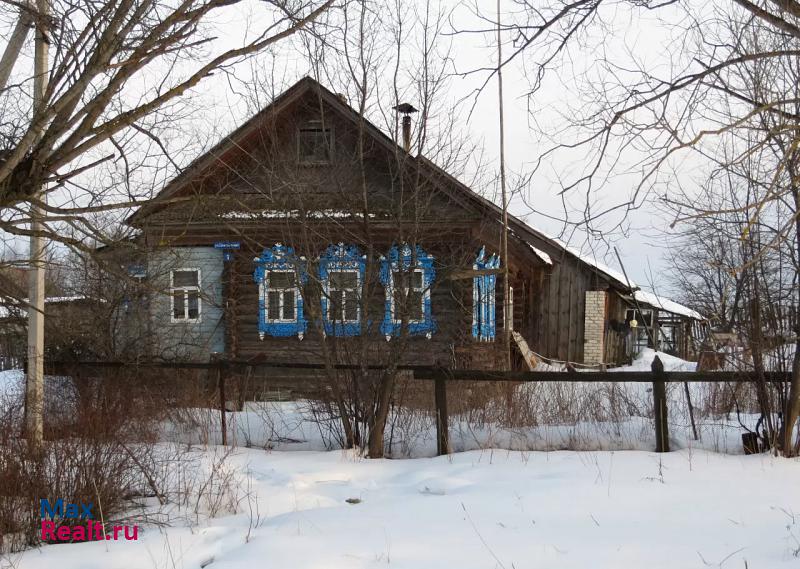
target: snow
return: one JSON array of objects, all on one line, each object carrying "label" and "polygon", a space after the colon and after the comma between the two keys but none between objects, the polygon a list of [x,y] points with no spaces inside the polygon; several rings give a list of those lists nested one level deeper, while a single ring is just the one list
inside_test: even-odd
[{"label": "snow", "polygon": [[671,313],[686,316],[698,320],[706,320],[699,312],[671,300],[640,289],[634,292],[634,297],[638,302],[647,304],[664,310]]},{"label": "snow", "polygon": [[239,475],[240,499],[236,513],[163,528],[147,527],[136,542],[83,543],[45,546],[14,558],[16,568],[108,569],[177,568],[243,569],[252,567],[303,568],[426,568],[637,569],[681,569],[697,567],[766,568],[797,567],[800,500],[800,463],[761,455],[744,457],[688,450],[661,455],[643,452],[572,452],[532,453],[486,450],[430,459],[404,460],[366,460],[349,451],[284,453],[240,448],[227,461]]},{"label": "snow", "polygon": [[[28,298],[24,298],[20,301],[12,298],[0,297],[0,318],[6,318],[12,315],[10,307],[14,307],[16,311],[20,311],[24,314],[26,310],[25,306],[28,302]],[[75,302],[87,300],[94,300],[87,296],[83,295],[73,295],[71,296],[61,296],[47,297],[44,302],[48,304],[53,304]],[[99,302],[105,302],[101,298]]]},{"label": "snow", "polygon": [[[668,385],[672,453],[655,454],[648,384],[525,384],[520,390],[558,388],[561,403],[599,416],[612,400],[623,401],[626,408],[639,409],[623,421],[581,421],[562,425],[543,415],[531,427],[513,428],[451,416],[452,455],[434,458],[435,438],[431,423],[414,432],[399,426],[392,453],[416,458],[368,460],[355,451],[330,450],[335,444],[323,426],[314,421],[309,402],[248,402],[243,412],[227,413],[228,437],[233,446],[214,485],[210,478],[226,452],[219,443],[219,414],[211,409],[183,410],[183,419],[163,423],[164,449],[189,444],[194,461],[172,467],[175,480],[196,479],[185,488],[215,488],[213,497],[187,496],[183,505],[146,505],[146,512],[166,524],[144,525],[139,541],[48,545],[7,558],[15,569],[141,569],[243,569],[252,567],[408,569],[455,567],[463,568],[602,569],[770,568],[797,567],[800,554],[800,460],[741,454],[741,426],[732,418],[699,417],[700,442],[689,436],[681,386]],[[629,366],[609,371],[648,370],[656,353],[669,371],[691,371],[696,364],[647,349]],[[0,372],[0,385],[19,386],[21,372]],[[605,400],[587,396],[591,389],[607,394]],[[751,429],[758,416],[741,416]],[[212,510],[211,502],[228,506]]]},{"label": "snow", "polygon": [[[340,219],[363,218],[363,214],[357,212],[328,209],[323,210],[302,212],[299,210],[272,210],[250,211],[233,211],[224,213],[219,216],[225,219],[295,219],[304,216],[310,219]],[[370,213],[368,218],[377,218],[376,214]]]},{"label": "snow", "polygon": [[20,370],[8,370],[4,371],[0,371],[0,399],[12,398],[17,397],[24,392],[24,373]]},{"label": "snow", "polygon": [[548,254],[541,250],[529,244],[529,246],[533,251],[542,261],[548,265],[552,265],[553,263],[551,258]]},{"label": "snow", "polygon": [[684,360],[675,356],[662,352],[658,352],[650,348],[645,348],[636,356],[631,365],[608,369],[612,372],[641,371],[651,371],[651,366],[656,354],[664,365],[664,370],[668,372],[691,372],[696,371],[697,363]]},{"label": "snow", "polygon": [[616,270],[597,260],[597,256],[593,253],[583,253],[582,249],[576,248],[557,238],[549,235],[536,228],[531,228],[554,242],[579,259],[615,280],[622,285],[634,289],[638,288],[636,284],[625,276],[623,272]]}]

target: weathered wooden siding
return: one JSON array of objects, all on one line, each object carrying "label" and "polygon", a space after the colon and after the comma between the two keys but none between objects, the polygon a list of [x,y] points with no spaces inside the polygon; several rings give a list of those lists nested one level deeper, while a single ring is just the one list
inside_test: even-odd
[{"label": "weathered wooden siding", "polygon": [[[152,332],[156,340],[157,355],[166,359],[182,359],[201,360],[208,359],[212,353],[224,351],[224,330],[222,284],[222,273],[223,265],[222,252],[211,247],[166,247],[155,249],[149,256],[147,269],[149,285],[152,291],[149,310],[152,323]],[[201,313],[199,322],[176,322],[171,319],[170,271],[183,268],[200,269]]]}]

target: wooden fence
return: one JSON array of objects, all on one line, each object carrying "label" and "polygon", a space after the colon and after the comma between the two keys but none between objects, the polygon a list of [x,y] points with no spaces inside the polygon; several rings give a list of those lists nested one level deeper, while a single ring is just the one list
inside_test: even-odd
[{"label": "wooden fence", "polygon": [[[450,453],[449,432],[449,421],[446,385],[448,381],[507,382],[579,382],[652,383],[654,423],[656,438],[656,452],[669,452],[669,437],[666,383],[679,382],[684,384],[704,382],[715,383],[733,383],[754,382],[778,383],[790,381],[791,374],[787,372],[721,372],[709,371],[689,372],[639,371],[616,372],[600,371],[571,371],[555,372],[466,370],[424,366],[405,365],[396,367],[414,380],[433,381],[436,415],[437,441],[437,452],[441,455]],[[256,370],[292,369],[318,371],[384,371],[386,367],[375,365],[341,364],[330,365],[309,363],[269,363],[261,361],[219,359],[206,362],[125,362],[111,361],[47,362],[46,373],[69,375],[78,372],[83,368],[97,368],[113,369],[130,368],[216,371],[223,444],[227,444],[226,421],[226,387],[232,374]]]}]

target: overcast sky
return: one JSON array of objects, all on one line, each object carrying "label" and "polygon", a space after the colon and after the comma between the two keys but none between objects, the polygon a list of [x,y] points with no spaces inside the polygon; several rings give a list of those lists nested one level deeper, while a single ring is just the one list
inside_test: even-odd
[{"label": "overcast sky", "polygon": [[[620,1],[601,12],[596,32],[587,34],[562,63],[555,65],[546,76],[542,88],[529,98],[530,74],[533,68],[528,57],[522,56],[504,68],[506,151],[506,163],[511,180],[528,175],[536,160],[557,141],[571,143],[576,133],[564,130],[566,118],[592,93],[587,92],[587,81],[600,80],[597,59],[600,55],[620,61],[631,58],[653,70],[661,69],[681,55],[675,53],[671,27],[663,22],[671,14],[662,10],[656,14]],[[562,180],[587,167],[588,159],[579,154],[567,155],[561,153],[547,159],[512,202],[511,211],[535,227],[552,235],[560,235],[572,245],[610,265],[618,265],[608,241],[617,246],[632,280],[641,286],[653,285],[658,293],[668,293],[664,262],[665,244],[664,233],[669,223],[648,200],[639,199],[642,207],[624,219],[623,228],[602,241],[571,230],[558,220],[563,219],[565,206],[571,219],[579,219],[587,201],[586,194],[575,192],[561,196]],[[487,73],[472,73],[477,69],[495,66],[497,56],[495,34],[449,33],[486,28],[486,23],[476,16],[474,3],[453,2],[449,9],[446,38],[439,38],[444,45],[452,41],[452,73],[446,95],[454,105],[457,130],[479,146],[484,168],[496,173],[499,163],[498,96],[496,79],[492,79],[478,95],[473,94],[487,79]],[[238,124],[254,109],[245,109],[242,94],[232,81],[208,81],[202,88],[203,96],[216,102],[208,106],[203,121],[219,133]],[[314,72],[297,41],[291,41],[258,61],[276,77],[276,85],[288,86],[300,77]],[[641,169],[624,167],[624,162],[616,165],[611,177],[605,179],[600,191],[588,197],[594,207],[614,205],[626,201],[642,178]],[[505,2],[502,19],[507,22],[517,17],[513,2]],[[494,2],[479,0],[479,9],[490,9],[485,15],[494,17]],[[614,226],[621,219],[612,215],[597,224],[601,228]],[[494,187],[474,188],[500,203],[499,195],[493,195]],[[258,22],[257,8],[244,18],[250,22]],[[417,50],[417,40],[409,39],[408,51]],[[420,9],[423,4],[405,2],[404,7]],[[229,18],[224,25],[236,25],[236,18]],[[242,70],[236,74],[245,78],[249,70]],[[505,45],[506,56],[512,51],[512,45]],[[341,85],[327,85],[334,90],[342,89]]]},{"label": "overcast sky", "polygon": [[[531,64],[527,57],[520,57],[504,69],[507,167],[512,181],[530,173],[532,164],[554,142],[549,135],[558,133],[564,143],[575,135],[561,130],[566,120],[587,96],[586,85],[595,79],[597,56],[633,54],[654,69],[677,56],[670,51],[669,29],[651,14],[624,2],[611,5],[602,15],[603,30],[583,38],[580,47],[570,51],[568,59],[547,73],[543,88],[529,98]],[[270,75],[277,89],[285,88],[304,75],[314,73],[298,39],[292,39],[271,52],[232,68],[230,75],[220,74],[203,82],[191,95],[196,110],[186,118],[184,132],[176,133],[172,147],[180,147],[183,140],[192,139],[192,150],[181,158],[184,164],[247,118],[255,110],[243,87],[255,66],[264,75]],[[496,64],[496,43],[493,34],[462,33],[441,38],[443,45],[451,42],[453,59],[447,96],[452,103],[456,129],[478,146],[484,167],[492,173],[497,172],[499,152],[497,84],[493,78],[479,96],[473,93],[486,80],[487,74],[469,72]],[[579,218],[588,197],[575,193],[560,196],[562,180],[586,167],[588,160],[579,155],[558,155],[547,160],[513,200],[510,210],[533,226],[552,235],[560,234],[573,245],[613,266],[618,265],[606,242],[588,238],[582,233],[562,232],[565,206],[571,219]],[[610,237],[620,251],[631,279],[645,287],[655,279],[656,292],[667,293],[663,259],[665,241],[663,231],[668,222],[647,202],[624,221],[625,234],[616,233]],[[213,31],[220,46],[240,43],[243,29],[258,31],[264,8],[255,3],[219,13]],[[641,178],[640,172],[618,167],[602,186],[602,191],[588,198],[595,208],[625,201]],[[475,5],[454,2],[448,9],[447,32],[469,30],[487,26],[475,14]],[[494,17],[494,2],[479,0],[480,9],[490,9],[486,15]],[[513,20],[513,3],[506,3],[502,20]],[[491,186],[475,189],[500,203]],[[419,10],[424,3],[405,2],[404,9]],[[30,65],[30,52],[19,61],[19,67]],[[409,39],[409,53],[419,48],[415,39]],[[614,225],[619,219],[611,218],[599,224]],[[158,180],[152,189],[157,191],[163,181]],[[407,77],[413,79],[413,69],[407,69]]]}]

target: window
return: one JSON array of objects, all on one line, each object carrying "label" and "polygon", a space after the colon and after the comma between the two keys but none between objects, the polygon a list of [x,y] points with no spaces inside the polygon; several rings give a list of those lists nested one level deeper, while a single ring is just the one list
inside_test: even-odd
[{"label": "window", "polygon": [[359,319],[359,276],[357,271],[333,271],[329,273],[328,282],[328,294],[329,298],[328,311],[328,319],[334,322],[357,322]]},{"label": "window", "polygon": [[[473,279],[473,310],[472,337],[480,341],[494,341],[496,333],[496,272],[488,272],[484,274],[478,274]],[[481,248],[472,269],[478,271],[494,271],[500,267],[500,257],[493,254],[486,259],[485,248]]]},{"label": "window", "polygon": [[630,324],[635,319],[638,325],[634,328],[632,326],[631,339],[632,343],[629,352],[635,355],[640,353],[644,348],[653,347],[649,331],[652,332],[652,324],[653,314],[652,310],[646,309],[642,310],[640,314],[636,309],[626,309],[626,323]]},{"label": "window", "polygon": [[274,247],[265,249],[260,256],[255,259],[256,267],[254,273],[254,280],[259,286],[259,312],[258,323],[259,337],[263,340],[267,335],[278,337],[298,336],[298,338],[303,339],[307,323],[304,317],[304,305],[301,286],[306,282],[305,259],[296,256],[292,248],[277,243]]},{"label": "window", "polygon": [[200,271],[197,269],[179,269],[171,271],[172,320],[177,321],[186,322],[199,321],[201,312],[200,287]]},{"label": "window", "polygon": [[146,269],[143,265],[131,265],[126,268],[131,281],[125,284],[125,296],[123,300],[122,306],[125,313],[129,314],[134,312],[140,308],[146,308],[149,306],[148,301],[148,293],[146,285],[147,276]]},{"label": "window", "polygon": [[298,136],[298,162],[306,164],[326,164],[331,162],[332,151],[333,147],[333,134],[331,128],[323,126],[321,121],[311,121],[308,125],[299,129]]},{"label": "window", "polygon": [[266,281],[267,298],[266,307],[266,313],[265,317],[267,321],[276,322],[292,322],[296,320],[296,276],[293,272],[287,271],[282,271],[272,270],[267,272]]},{"label": "window", "polygon": [[365,259],[358,247],[341,244],[329,246],[319,261],[319,276],[322,287],[321,304],[325,334],[337,336],[356,336],[361,334],[361,289],[365,276]]},{"label": "window", "polygon": [[414,248],[406,244],[399,247],[393,247],[389,252],[388,257],[382,260],[381,280],[386,289],[386,307],[381,329],[387,340],[391,340],[392,336],[400,334],[405,324],[409,335],[424,335],[430,339],[437,328],[432,314],[431,295],[431,287],[435,279],[434,258],[418,246]]},{"label": "window", "polygon": [[405,314],[410,322],[418,322],[423,320],[424,314],[424,297],[423,274],[422,270],[416,269],[409,272],[393,271],[392,275],[393,289],[393,316],[395,320],[401,320],[402,316]]}]

